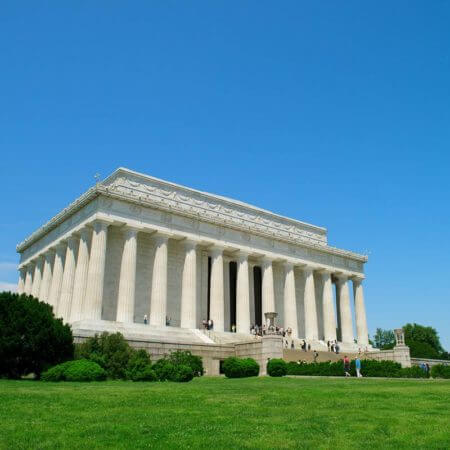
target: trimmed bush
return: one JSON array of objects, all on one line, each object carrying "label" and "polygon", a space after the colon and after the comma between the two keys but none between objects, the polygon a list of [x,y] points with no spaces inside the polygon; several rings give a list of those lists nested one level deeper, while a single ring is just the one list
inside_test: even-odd
[{"label": "trimmed bush", "polygon": [[148,365],[138,370],[135,370],[132,374],[130,378],[133,381],[158,381],[158,378],[155,372],[150,365]]},{"label": "trimmed bush", "polygon": [[20,295],[9,292],[1,292],[0,297],[0,377],[16,378],[33,373],[37,379],[43,371],[50,367],[68,360],[73,359],[74,349],[72,332],[69,325],[64,325],[61,319],[55,318],[52,307],[48,304],[40,301],[32,296]]},{"label": "trimmed bush", "polygon": [[190,367],[195,377],[201,376],[204,374],[204,370],[201,357],[194,355],[189,351],[179,351],[171,352],[167,359],[176,366],[181,365],[185,365]]},{"label": "trimmed bush", "polygon": [[192,380],[194,376],[194,374],[192,370],[189,366],[181,364],[181,365],[174,366],[174,370],[171,375],[169,379],[171,380],[169,381],[182,382],[187,382]]},{"label": "trimmed bush", "polygon": [[299,364],[294,362],[287,363],[287,375],[298,375],[321,376],[344,376],[344,367],[342,361],[338,361],[336,362],[327,362],[309,363],[311,364],[303,363]]},{"label": "trimmed bush", "polygon": [[223,365],[223,372],[227,378],[240,378],[253,376],[257,376],[259,373],[259,365],[254,359],[250,358],[241,359],[236,357],[230,357],[225,359]]},{"label": "trimmed bush", "polygon": [[270,376],[275,377],[281,377],[286,375],[287,373],[287,363],[282,359],[271,359],[267,364],[267,372]]},{"label": "trimmed bush", "polygon": [[[364,377],[383,377],[396,378],[400,377],[417,378],[426,378],[426,374],[419,368],[408,368],[402,369],[401,364],[391,361],[361,360],[361,372]],[[328,376],[344,376],[344,367],[342,361],[333,362],[303,363],[299,364],[294,362],[287,363],[287,373],[290,375]],[[351,375],[356,376],[355,362],[351,361]]]},{"label": "trimmed bush", "polygon": [[450,379],[450,366],[448,365],[438,364],[431,367],[431,376],[434,378],[441,378]]},{"label": "trimmed bush", "polygon": [[78,360],[70,361],[53,367],[42,374],[42,380],[47,381],[101,381],[106,379],[106,371],[96,363],[92,361],[81,359],[83,360]]},{"label": "trimmed bush", "polygon": [[67,361],[69,362],[62,363],[52,367],[46,371],[42,373],[41,378],[44,381],[55,382],[64,381],[65,379],[65,372],[67,365],[71,363],[71,361]]},{"label": "trimmed bush", "polygon": [[429,374],[421,368],[418,366],[413,366],[406,368],[402,368],[400,372],[400,377],[405,378],[429,378]]},{"label": "trimmed bush", "polygon": [[66,381],[100,381],[105,380],[107,375],[105,370],[101,366],[96,363],[92,361],[86,360],[75,360],[66,365],[64,373]]},{"label": "trimmed bush", "polygon": [[246,358],[241,360],[244,367],[245,378],[246,377],[258,376],[259,374],[260,367],[258,363],[252,358]]},{"label": "trimmed bush", "polygon": [[163,358],[159,360],[153,365],[153,370],[154,370],[157,376],[160,381],[169,381],[173,379],[174,377],[175,365],[171,363],[171,362],[164,358]]}]

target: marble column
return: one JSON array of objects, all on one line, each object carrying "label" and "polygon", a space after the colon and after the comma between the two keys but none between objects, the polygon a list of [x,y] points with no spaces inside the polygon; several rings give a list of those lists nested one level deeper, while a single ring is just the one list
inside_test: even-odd
[{"label": "marble column", "polygon": [[298,337],[297,308],[296,301],[296,294],[295,279],[293,263],[289,262],[284,262],[284,329],[292,328],[292,332],[291,337],[295,339]]},{"label": "marble column", "polygon": [[236,292],[236,331],[240,333],[250,334],[250,295],[249,276],[248,255],[246,252],[240,251],[238,256],[237,267]]},{"label": "marble column", "polygon": [[219,247],[213,247],[210,252],[211,260],[210,294],[210,318],[213,322],[213,330],[218,331],[224,331],[224,280],[223,257],[223,248]]},{"label": "marble column", "polygon": [[193,329],[197,327],[196,319],[197,321],[197,251],[196,253],[197,242],[187,239],[181,243],[185,251],[184,266],[182,276],[181,308],[181,322],[180,326],[183,328],[189,328]]},{"label": "marble column", "polygon": [[166,325],[167,307],[167,283],[168,261],[168,236],[163,234],[157,234],[155,237],[155,242],[156,246],[154,258],[152,281],[151,294],[150,325],[159,326],[161,327]]},{"label": "marble column", "polygon": [[368,337],[368,331],[366,315],[363,292],[362,279],[354,278],[353,281],[354,298],[355,312],[357,339],[358,344],[362,346],[366,346],[369,344]]},{"label": "marble column", "polygon": [[26,267],[26,275],[24,289],[24,293],[27,295],[31,295],[33,281],[34,263],[29,263]]},{"label": "marble column", "polygon": [[80,230],[80,236],[74,283],[70,318],[70,322],[73,322],[81,320],[83,316],[84,303],[85,299],[89,265],[89,243],[92,230],[87,227]]},{"label": "marble column", "polygon": [[40,288],[39,297],[43,302],[49,303],[49,296],[51,284],[52,274],[52,264],[54,257],[54,251],[50,250],[45,253],[44,258],[44,265],[42,279]]},{"label": "marble column", "polygon": [[82,317],[85,319],[97,320],[101,320],[102,316],[102,305],[104,285],[105,263],[106,257],[107,231],[109,223],[97,219],[93,224],[93,229],[90,255],[85,299],[83,305]]},{"label": "marble column", "polygon": [[60,298],[57,309],[59,317],[63,318],[67,322],[70,318],[71,307],[75,274],[76,262],[76,247],[78,243],[78,238],[75,236],[70,236],[67,240],[67,246],[61,290]]},{"label": "marble column", "polygon": [[315,294],[315,288],[314,281],[313,268],[309,267],[305,267],[303,270],[305,278],[304,304],[305,322],[305,337],[307,341],[316,341],[319,339],[318,332],[318,325],[316,305]]},{"label": "marble column", "polygon": [[118,294],[117,315],[116,319],[118,322],[129,323],[134,323],[135,292],[136,286],[136,269],[137,247],[137,238],[138,230],[131,227],[126,227],[124,231],[125,239],[122,256]]},{"label": "marble column", "polygon": [[19,294],[23,294],[25,291],[25,284],[26,274],[27,272],[26,267],[23,267],[19,268],[19,278],[17,288],[17,293]]},{"label": "marble column", "polygon": [[336,284],[337,302],[339,303],[340,329],[341,341],[344,343],[354,343],[353,329],[351,308],[350,303],[350,298],[348,282],[348,278],[345,276],[338,276]]},{"label": "marble column", "polygon": [[39,294],[41,281],[42,279],[43,262],[43,257],[39,256],[36,260],[34,273],[33,280],[31,295],[36,298],[39,298]]},{"label": "marble column", "polygon": [[266,323],[265,313],[270,312],[275,312],[275,299],[274,290],[272,258],[264,257],[262,263],[262,324]]},{"label": "marble column", "polygon": [[66,243],[62,242],[55,247],[55,256],[54,260],[52,278],[49,295],[48,302],[53,308],[54,313],[56,314],[60,295],[63,276],[64,261],[64,257],[66,250]]},{"label": "marble column", "polygon": [[333,289],[331,277],[331,273],[328,271],[324,271],[321,273],[322,277],[322,303],[323,317],[324,339],[325,341],[329,341],[336,340],[336,320],[333,302]]}]

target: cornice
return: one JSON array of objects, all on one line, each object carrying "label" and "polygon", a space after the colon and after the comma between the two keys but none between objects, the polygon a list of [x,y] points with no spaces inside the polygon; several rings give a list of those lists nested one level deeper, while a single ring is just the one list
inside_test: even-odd
[{"label": "cornice", "polygon": [[272,239],[283,241],[292,244],[299,244],[304,247],[318,250],[325,253],[341,256],[362,262],[367,262],[367,256],[329,246],[326,241],[326,229],[275,214],[265,210],[237,201],[199,191],[125,169],[121,167],[103,181],[90,189],[17,246],[17,251],[21,252],[31,245],[66,219],[98,196],[102,195],[124,201],[178,214],[184,216]]}]

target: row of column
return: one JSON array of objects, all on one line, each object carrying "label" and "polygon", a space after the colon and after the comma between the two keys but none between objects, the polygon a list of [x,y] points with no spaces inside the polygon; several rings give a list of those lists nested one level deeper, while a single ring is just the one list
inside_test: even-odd
[{"label": "row of column", "polygon": [[[72,322],[83,319],[101,319],[106,248],[107,228],[109,224],[102,221],[94,221],[91,227],[84,228],[77,235],[73,235],[62,241],[27,266],[20,269],[18,292],[33,296],[50,304],[53,308],[56,315]],[[89,240],[92,240],[89,251]]]},{"label": "row of column", "polygon": [[[35,264],[22,269],[19,280],[18,291],[33,295],[52,305],[58,316],[72,322],[84,319],[101,320],[108,222],[94,221],[91,227],[83,229],[77,236],[72,236],[36,260]],[[124,227],[124,243],[121,261],[116,321],[132,324],[134,320],[138,228]],[[156,247],[154,257],[150,304],[150,325],[162,326],[166,325],[168,260],[168,235],[158,232],[155,236]],[[189,239],[182,241],[185,251],[181,285],[181,328],[196,328],[197,306],[197,242]],[[210,297],[210,317],[214,322],[214,330],[224,331],[224,296],[223,247],[214,246],[209,249],[211,260]],[[248,253],[241,251],[237,254],[236,325],[237,332],[250,333],[250,297]],[[341,335],[339,340],[345,343],[354,343],[348,279],[339,275],[336,282],[337,323]],[[305,278],[304,299],[305,327],[305,338],[310,341],[319,341],[319,333],[314,280],[314,267],[302,266]],[[294,339],[298,336],[296,291],[293,262],[284,262],[284,327],[292,329]],[[320,270],[323,288],[321,295],[324,336],[325,341],[336,339],[336,319],[333,306],[332,275],[330,271]],[[273,275],[273,259],[265,257],[262,261],[262,312],[276,312]],[[353,279],[357,338],[360,345],[368,345],[368,336],[362,285],[360,279]],[[54,257],[53,270],[51,262]]]}]

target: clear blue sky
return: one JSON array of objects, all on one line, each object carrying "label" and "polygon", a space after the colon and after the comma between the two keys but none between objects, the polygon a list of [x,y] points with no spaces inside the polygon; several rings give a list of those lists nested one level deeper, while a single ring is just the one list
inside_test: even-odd
[{"label": "clear blue sky", "polygon": [[330,244],[347,249],[370,252],[365,293],[371,333],[376,327],[391,328],[413,321],[437,328],[446,347],[450,349],[450,178],[450,1],[313,2],[309,1],[95,1],[13,1],[2,1],[0,16],[0,138],[1,160],[0,283],[17,282],[15,245],[93,184],[96,171],[104,177],[120,165],[192,187],[235,198],[295,218],[328,227]]}]

